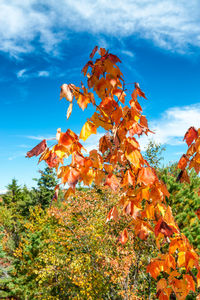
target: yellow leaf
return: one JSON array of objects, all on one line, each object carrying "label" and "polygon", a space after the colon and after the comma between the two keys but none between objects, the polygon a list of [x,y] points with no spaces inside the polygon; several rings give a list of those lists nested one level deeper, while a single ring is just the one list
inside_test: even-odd
[{"label": "yellow leaf", "polygon": [[96,127],[91,121],[87,121],[84,125],[81,131],[79,138],[83,140],[84,141],[92,134],[96,134],[96,131],[97,133]]}]

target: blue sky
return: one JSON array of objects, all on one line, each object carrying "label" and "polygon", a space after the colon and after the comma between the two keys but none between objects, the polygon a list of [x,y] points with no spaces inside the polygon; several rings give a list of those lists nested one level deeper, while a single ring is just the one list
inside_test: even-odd
[{"label": "blue sky", "polygon": [[[126,82],[139,82],[148,99],[141,102],[149,122],[150,128],[157,133],[153,136],[155,141],[167,145],[167,150],[165,154],[165,162],[177,160],[186,148],[182,141],[184,134],[188,127],[193,126],[199,127],[200,122],[200,4],[196,1],[175,0],[159,1],[150,0],[122,1],[93,1],[87,0],[74,2],[65,0],[55,1],[42,1],[32,0],[28,1],[16,0],[10,1],[2,0],[0,4],[0,93],[1,108],[0,129],[1,136],[0,151],[0,192],[4,191],[7,184],[15,177],[20,184],[26,184],[30,187],[34,185],[32,178],[38,177],[38,171],[44,165],[37,165],[37,159],[25,159],[26,152],[35,146],[41,139],[55,136],[56,130],[60,127],[64,132],[68,127],[79,133],[86,119],[93,111],[92,107],[83,113],[78,107],[74,107],[70,119],[66,121],[66,112],[68,104],[64,100],[59,101],[60,86],[64,83],[73,83],[78,86],[83,78],[81,70],[94,46],[106,47],[110,52],[119,56],[122,62],[121,66]],[[96,143],[100,134],[87,140],[86,146],[90,150]],[[147,141],[142,137],[141,144],[143,150]],[[126,86],[131,93],[132,85]]]}]

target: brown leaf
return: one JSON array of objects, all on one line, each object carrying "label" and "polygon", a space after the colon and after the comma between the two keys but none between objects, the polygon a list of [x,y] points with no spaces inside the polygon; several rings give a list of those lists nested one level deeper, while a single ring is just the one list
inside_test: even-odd
[{"label": "brown leaf", "polygon": [[118,62],[122,63],[121,62],[121,61],[117,56],[112,54],[108,54],[108,58],[110,59],[112,63],[116,64]]},{"label": "brown leaf", "polygon": [[93,67],[93,62],[92,61],[88,61],[84,67],[83,66],[82,73],[83,71],[85,77],[86,74],[89,66],[92,67]]},{"label": "brown leaf", "polygon": [[176,182],[179,182],[179,180],[182,184],[182,182],[186,182],[190,184],[190,179],[186,170],[185,168],[183,171],[182,169],[178,176],[176,180]]},{"label": "brown leaf", "polygon": [[163,219],[164,218],[160,218],[160,219],[156,225],[155,228],[155,236],[158,236],[159,233],[165,234],[164,235],[169,237],[173,235],[174,231],[173,230]]},{"label": "brown leaf", "polygon": [[92,59],[97,51],[98,50],[98,46],[95,46],[90,55],[91,60]]},{"label": "brown leaf", "polygon": [[31,150],[28,152],[27,151],[26,157],[30,157],[29,158],[33,156],[37,156],[43,152],[44,152],[47,147],[46,141],[45,139],[37,145]]}]

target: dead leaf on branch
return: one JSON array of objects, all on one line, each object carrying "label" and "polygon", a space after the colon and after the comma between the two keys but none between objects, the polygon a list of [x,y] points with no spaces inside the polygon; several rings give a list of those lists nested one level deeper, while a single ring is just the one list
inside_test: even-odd
[{"label": "dead leaf on branch", "polygon": [[46,141],[45,139],[37,145],[31,150],[28,152],[27,151],[26,157],[30,157],[28,158],[35,156],[37,156],[43,152],[44,152],[47,147]]}]

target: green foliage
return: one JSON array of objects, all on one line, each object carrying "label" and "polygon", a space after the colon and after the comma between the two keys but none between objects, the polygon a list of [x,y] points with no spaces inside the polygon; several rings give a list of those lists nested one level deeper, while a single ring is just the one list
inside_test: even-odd
[{"label": "green foliage", "polygon": [[[113,200],[117,201],[117,195],[110,194],[107,189],[101,190],[89,190],[77,192],[76,196],[67,201],[63,202],[59,207],[55,205],[48,209],[44,209],[40,206],[36,206],[30,210],[30,214],[29,218],[20,220],[22,230],[21,233],[21,239],[15,250],[11,252],[12,260],[12,265],[11,280],[12,286],[4,283],[4,288],[9,289],[9,295],[24,299],[123,299],[125,298],[130,299],[135,294],[141,295],[150,293],[155,294],[155,284],[146,273],[146,265],[149,260],[149,249],[151,249],[151,255],[155,255],[155,246],[151,238],[146,241],[142,241],[137,238],[134,240],[130,239],[123,247],[118,241],[119,232],[123,230],[129,220],[124,217],[116,223],[111,222],[105,225],[105,217],[112,206]],[[9,244],[4,251],[10,252]]]},{"label": "green foliage", "polygon": [[37,182],[37,186],[38,187],[34,188],[35,194],[34,196],[37,204],[41,205],[42,208],[50,207],[48,206],[50,205],[55,192],[55,188],[58,183],[55,172],[52,168],[47,167],[43,170],[45,171],[40,171],[41,176],[40,177],[39,179],[33,179]]},{"label": "green foliage", "polygon": [[160,177],[167,186],[170,196],[168,203],[172,208],[173,213],[180,229],[186,235],[190,242],[196,250],[200,253],[200,221],[195,213],[200,205],[200,198],[198,194],[199,189],[200,185],[200,179],[198,175],[193,171],[189,171],[190,177],[190,184],[186,183],[181,183],[176,180],[180,171],[177,167],[177,163],[174,163],[166,167],[161,167],[160,163],[162,159],[161,155],[165,148],[160,145],[150,141],[146,148],[145,157],[151,165],[160,170],[158,173]]},{"label": "green foliage", "polygon": [[173,213],[180,229],[186,235],[190,242],[196,250],[200,253],[200,221],[197,216],[195,212],[196,212],[200,205],[200,198],[198,194],[200,183],[200,179],[198,175],[193,171],[190,172],[190,184],[177,182],[176,178],[177,178],[179,172],[177,169],[176,164],[162,169],[161,176],[162,179],[166,184],[170,194],[170,198],[168,200],[169,204],[172,208]]},{"label": "green foliage", "polygon": [[150,140],[146,147],[145,152],[144,158],[146,159],[153,168],[158,169],[160,166],[161,162],[163,159],[162,154],[166,149],[165,147],[160,144],[158,144],[155,142],[151,140]]},{"label": "green foliage", "polygon": [[[80,186],[75,195],[62,202],[63,194],[59,194],[59,201],[51,203],[54,193],[54,189],[57,183],[54,172],[47,167],[37,181],[37,187],[31,190],[19,186],[15,180],[7,187],[8,191],[2,198],[0,220],[1,229],[0,244],[0,298],[11,297],[21,299],[132,299],[136,296],[142,299],[156,299],[156,283],[146,272],[146,266],[152,257],[157,255],[156,246],[151,234],[147,240],[143,241],[129,233],[129,240],[124,246],[118,242],[119,234],[132,221],[123,215],[117,222],[104,223],[106,216],[112,207],[114,202],[118,200],[118,195],[110,193],[106,188],[102,189],[88,189]],[[200,178],[191,171],[191,184],[183,184],[176,181],[178,173],[176,163],[164,168],[160,166],[162,149],[160,145],[155,145],[152,141],[147,148],[146,159],[159,170],[159,175],[166,184],[171,195],[168,201],[171,206],[179,226],[196,249],[200,250],[200,223],[195,213],[200,203],[198,193],[200,182]]]}]

